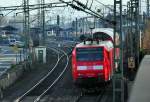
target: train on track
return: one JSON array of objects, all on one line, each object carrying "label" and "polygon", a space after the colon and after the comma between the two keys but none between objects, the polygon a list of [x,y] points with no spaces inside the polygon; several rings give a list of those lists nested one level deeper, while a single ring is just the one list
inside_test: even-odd
[{"label": "train on track", "polygon": [[[90,80],[97,83],[102,82],[106,82],[110,81],[113,74],[114,67],[115,68],[117,68],[118,64],[116,62],[114,66],[114,48],[113,44],[114,40],[114,34],[113,29],[109,28],[98,28],[93,30],[92,39],[86,40],[83,42],[76,45],[72,52],[72,71],[73,81],[76,83],[81,83]],[[115,39],[116,43],[119,44],[119,36],[117,33]],[[115,57],[119,57],[119,49],[115,49],[116,51]]]}]

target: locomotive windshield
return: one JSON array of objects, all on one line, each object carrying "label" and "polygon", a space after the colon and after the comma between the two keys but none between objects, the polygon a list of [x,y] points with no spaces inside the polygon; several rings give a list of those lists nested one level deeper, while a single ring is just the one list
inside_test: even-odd
[{"label": "locomotive windshield", "polygon": [[78,48],[76,49],[77,55],[77,60],[80,61],[94,61],[103,60],[103,48]]},{"label": "locomotive windshield", "polygon": [[102,32],[98,32],[94,34],[93,33],[93,38],[95,39],[104,40],[102,41],[109,40],[112,38],[110,36]]}]

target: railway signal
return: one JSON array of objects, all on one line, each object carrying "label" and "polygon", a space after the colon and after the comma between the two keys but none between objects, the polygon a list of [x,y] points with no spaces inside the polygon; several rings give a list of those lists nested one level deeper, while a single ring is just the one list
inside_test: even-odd
[{"label": "railway signal", "polygon": [[130,57],[129,59],[128,57],[128,68],[133,69],[135,68],[135,58],[134,57]]}]

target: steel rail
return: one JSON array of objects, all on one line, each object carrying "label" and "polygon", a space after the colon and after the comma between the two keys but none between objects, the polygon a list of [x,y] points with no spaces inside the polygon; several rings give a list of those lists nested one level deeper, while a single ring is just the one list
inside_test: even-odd
[{"label": "steel rail", "polygon": [[[97,92],[96,92],[96,95],[93,96],[91,96],[92,99],[94,99],[93,102],[106,102],[104,101],[105,98],[109,97],[105,95],[107,90],[108,91],[107,89],[110,87],[111,84],[104,84],[106,86],[99,88],[100,90],[98,91],[99,93],[97,94]],[[81,90],[80,94],[77,96],[76,100],[73,101],[73,102],[81,102],[84,101],[83,99],[84,99],[84,97],[87,97],[88,94],[88,91],[86,92],[86,91],[83,91]],[[93,91],[92,92],[93,93]],[[94,89],[93,89],[94,90]],[[95,91],[94,92],[95,92]]]},{"label": "steel rail", "polygon": [[57,56],[57,61],[55,65],[52,69],[51,71],[50,69],[50,73],[49,71],[46,76],[45,76],[39,81],[31,88],[18,98],[13,102],[21,102],[19,101],[23,100],[24,96],[25,97],[34,89],[41,83],[54,71],[62,57],[59,57],[59,55],[58,51],[55,50],[51,48],[53,50],[56,52],[57,52],[58,58]]},{"label": "steel rail", "polygon": [[65,72],[68,66],[69,62],[69,58],[66,52],[62,50],[59,51],[62,51],[67,58],[67,62],[64,69],[63,70],[60,74],[48,88],[40,95],[33,101],[35,102],[39,102],[40,101],[43,96],[44,98],[44,96],[48,91],[49,90],[56,84]]}]

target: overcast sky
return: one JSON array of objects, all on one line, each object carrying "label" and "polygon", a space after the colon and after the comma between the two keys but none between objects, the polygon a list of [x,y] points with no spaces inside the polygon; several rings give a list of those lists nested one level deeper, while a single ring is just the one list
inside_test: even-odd
[{"label": "overcast sky", "polygon": [[[82,13],[84,12],[79,12],[75,10],[73,10],[69,8],[56,8],[58,9],[54,8],[56,9],[49,9],[51,10],[49,14],[49,15],[53,16],[51,15],[59,15],[57,14],[62,15],[60,14],[64,15],[64,14],[68,16],[68,15],[72,15],[73,17],[77,17],[85,15]],[[0,6],[8,6],[21,5],[23,0],[0,0]],[[97,2],[95,1],[98,1],[106,5],[113,5],[114,0],[94,0],[93,6],[95,6],[92,8],[99,8],[97,9],[101,8],[99,9],[103,8],[103,6]],[[90,6],[92,1],[92,0],[78,0],[81,2],[85,4],[86,4],[87,1],[90,1],[88,2],[88,6]],[[46,3],[54,2],[58,2],[60,0],[45,0]],[[39,0],[29,0],[30,4],[37,4],[37,1]],[[124,5],[126,5],[128,0],[122,0]],[[31,14],[35,14],[36,13],[32,13],[32,12],[36,12],[34,11],[31,12]],[[66,1],[73,1],[71,0],[63,0]],[[13,11],[14,15],[15,13],[16,12],[19,12],[17,11],[16,10],[14,13]],[[6,14],[6,12],[2,12],[5,14]],[[10,14],[11,16],[12,14],[12,13]]]},{"label": "overcast sky", "polygon": [[[5,6],[16,5],[20,5],[21,4],[23,0],[0,0],[0,6]],[[113,1],[115,0],[97,0],[105,4],[113,4]],[[60,0],[58,0],[44,0],[47,2],[56,2]],[[32,5],[34,3],[38,0],[29,0]],[[130,1],[128,0],[122,0],[124,5],[125,4],[126,4],[127,1]],[[78,0],[82,2],[88,1],[86,0]],[[64,0],[67,1],[69,0]],[[88,0],[91,1],[93,0]]]}]

